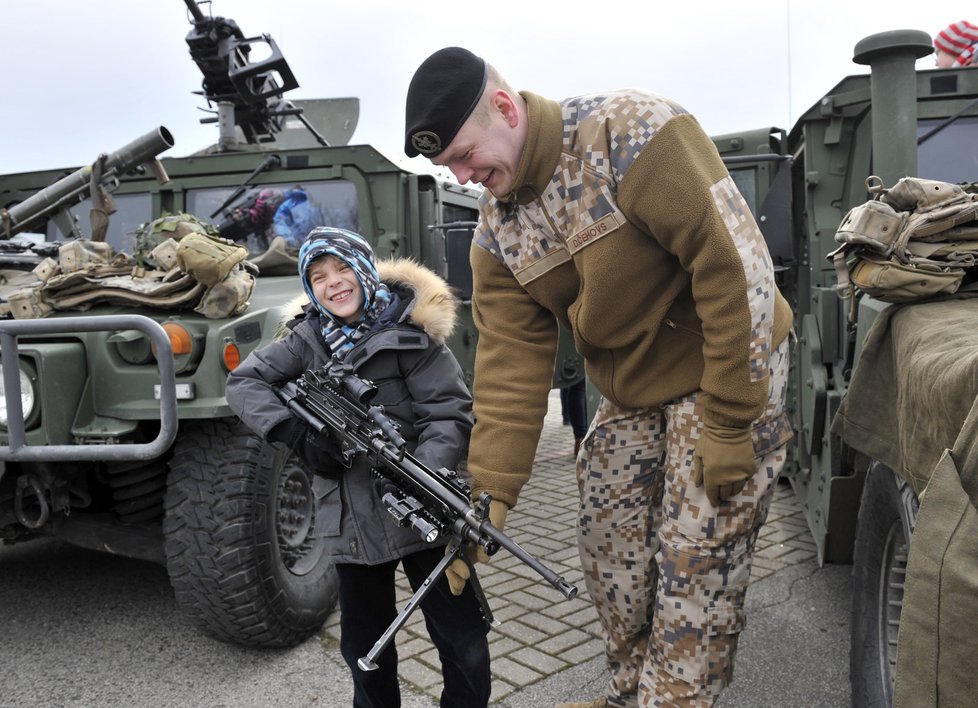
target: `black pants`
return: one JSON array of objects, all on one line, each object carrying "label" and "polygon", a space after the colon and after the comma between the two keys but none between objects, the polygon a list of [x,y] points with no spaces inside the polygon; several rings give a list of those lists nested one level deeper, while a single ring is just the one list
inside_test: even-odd
[{"label": "black pants", "polygon": [[[398,560],[373,566],[337,564],[341,618],[341,652],[352,673],[354,685],[354,708],[396,708],[400,703],[396,648],[393,640],[376,660],[377,670],[362,671],[357,664],[358,659],[366,655],[397,615],[395,592],[395,572]],[[487,635],[489,627],[473,592],[468,584],[460,597],[453,596],[443,575],[420,605],[428,632],[439,653],[444,684],[440,704],[444,708],[477,708],[488,705],[491,688],[490,663]],[[444,555],[444,548],[434,548],[401,558],[405,574],[413,590],[417,590]]]},{"label": "black pants", "polygon": [[587,412],[587,400],[586,379],[582,378],[576,384],[560,389],[560,395],[563,423],[571,425],[575,439],[581,439],[585,437],[589,423]]}]

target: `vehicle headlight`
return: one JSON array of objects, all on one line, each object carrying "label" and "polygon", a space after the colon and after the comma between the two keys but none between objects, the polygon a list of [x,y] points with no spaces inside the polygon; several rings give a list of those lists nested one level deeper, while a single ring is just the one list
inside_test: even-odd
[{"label": "vehicle headlight", "polygon": [[[23,369],[19,369],[20,387],[20,397],[23,413],[23,417],[25,422],[30,418],[33,413],[37,398],[34,381]],[[7,405],[2,370],[2,366],[0,366],[0,426],[6,428],[8,417]]]}]

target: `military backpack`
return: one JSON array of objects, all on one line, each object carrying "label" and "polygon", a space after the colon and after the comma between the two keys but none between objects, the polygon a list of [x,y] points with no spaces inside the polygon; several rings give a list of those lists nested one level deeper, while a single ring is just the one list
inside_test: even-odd
[{"label": "military backpack", "polygon": [[969,276],[978,276],[978,196],[955,184],[912,177],[901,178],[893,188],[887,189],[879,177],[871,176],[866,180],[867,189],[875,198],[850,210],[838,228],[835,239],[841,245],[827,256],[834,264],[837,274],[837,293],[847,298],[855,289],[886,302],[907,302],[922,298],[956,293]]}]

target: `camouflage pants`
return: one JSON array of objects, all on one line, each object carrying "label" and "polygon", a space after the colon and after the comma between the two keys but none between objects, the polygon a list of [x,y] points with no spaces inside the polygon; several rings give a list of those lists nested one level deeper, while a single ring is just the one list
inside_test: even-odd
[{"label": "camouflage pants", "polygon": [[576,464],[581,497],[577,536],[586,584],[604,630],[606,654],[610,670],[609,704],[615,706],[709,706],[731,679],[738,636],[744,625],[744,600],[756,538],[767,513],[774,486],[786,459],[784,447],[791,430],[783,410],[787,386],[788,344],[786,340],[771,357],[770,394],[766,410],[753,426],[757,472],[740,493],[714,509],[704,491],[691,483],[692,455],[703,424],[696,393],[658,408],[623,410],[602,399]]}]

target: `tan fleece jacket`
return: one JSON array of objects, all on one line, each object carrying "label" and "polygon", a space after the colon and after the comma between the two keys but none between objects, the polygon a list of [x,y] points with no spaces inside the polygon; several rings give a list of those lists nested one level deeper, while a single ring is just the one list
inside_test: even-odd
[{"label": "tan fleece jacket", "polygon": [[786,338],[792,319],[790,308],[775,286],[771,259],[758,227],[709,139],[689,113],[666,98],[645,92],[621,91],[554,102],[528,93],[529,135],[516,179],[517,189],[505,199],[483,196],[480,223],[471,253],[474,276],[473,314],[480,333],[474,384],[476,422],[469,457],[474,494],[485,491],[512,506],[529,474],[547,406],[557,344],[557,321],[570,328],[594,386],[612,402],[628,408],[656,407],[700,389],[707,424],[747,428],[761,413],[767,397],[769,353]]}]

